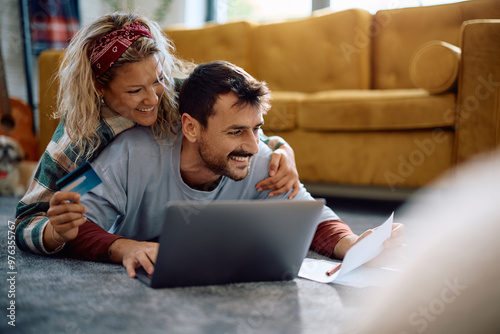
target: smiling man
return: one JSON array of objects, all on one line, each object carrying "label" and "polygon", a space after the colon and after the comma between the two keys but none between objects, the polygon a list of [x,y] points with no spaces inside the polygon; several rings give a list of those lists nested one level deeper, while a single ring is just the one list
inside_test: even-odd
[{"label": "smiling man", "polygon": [[[263,115],[269,108],[269,92],[266,86],[252,78],[245,72],[228,63],[216,62],[205,68],[201,67],[188,78],[188,83],[182,86],[179,98],[179,109],[182,116],[183,132],[184,136],[181,169],[184,180],[192,186],[205,186],[218,181],[222,175],[236,181],[246,178],[250,171],[252,157],[259,152],[259,136],[258,132],[263,123]],[[238,91],[243,82],[247,87]],[[211,87],[211,89],[198,89],[201,87]],[[232,84],[237,87],[231,89]],[[229,72],[234,73],[230,77]]]},{"label": "smiling man", "polygon": [[[267,176],[272,152],[267,145],[259,142],[259,130],[263,123],[263,115],[269,108],[270,93],[265,83],[256,80],[240,68],[227,62],[218,61],[199,65],[184,82],[179,95],[179,104],[182,126],[178,134],[158,142],[147,127],[137,127],[118,136],[93,163],[93,167],[103,180],[102,184],[81,198],[81,203],[88,209],[87,218],[111,234],[104,236],[98,231],[88,231],[76,241],[70,243],[79,254],[88,257],[96,257],[96,249],[105,251],[112,261],[123,263],[130,277],[134,277],[136,267],[143,266],[148,273],[152,274],[159,246],[155,241],[160,235],[168,201],[182,200],[199,201],[269,199],[267,191],[258,191],[256,184]],[[313,249],[327,256],[342,258],[349,247],[358,239],[331,209],[325,206],[318,222],[319,226],[312,244]],[[293,200],[314,200],[302,185],[298,194]],[[390,244],[401,244],[402,229],[396,228]],[[282,194],[272,199],[287,199],[288,194]]]},{"label": "smiling man", "polygon": [[263,123],[262,113],[251,106],[239,106],[237,97],[233,92],[220,95],[214,106],[215,113],[210,120],[210,127],[204,126],[188,112],[183,113],[182,117],[184,138],[183,139],[183,151],[181,169],[184,180],[192,186],[202,186],[218,181],[222,175],[236,181],[246,178],[250,171],[252,157],[259,152],[259,136],[258,132]]}]

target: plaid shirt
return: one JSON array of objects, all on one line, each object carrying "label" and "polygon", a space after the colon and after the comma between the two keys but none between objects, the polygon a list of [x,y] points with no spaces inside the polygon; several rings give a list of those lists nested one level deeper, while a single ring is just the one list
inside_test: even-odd
[{"label": "plaid shirt", "polygon": [[[74,170],[86,161],[81,156],[77,161],[78,149],[71,141],[67,133],[63,122],[60,122],[46,150],[41,158],[30,187],[18,204],[16,210],[16,241],[19,248],[23,250],[39,254],[49,254],[56,253],[46,250],[43,244],[43,232],[49,220],[47,214],[50,199],[58,189],[55,182]],[[103,107],[101,121],[96,131],[101,141],[98,148],[89,161],[93,160],[100,152],[107,145],[120,133],[136,125],[134,122],[112,111],[108,108]]]},{"label": "plaid shirt", "polygon": [[[56,254],[60,249],[49,251],[44,247],[43,240],[44,230],[49,221],[47,213],[50,200],[57,190],[56,181],[68,174],[85,162],[83,158],[76,159],[78,155],[78,148],[70,141],[63,122],[60,122],[49,144],[40,161],[29,189],[17,205],[16,212],[16,243],[21,250],[39,254]],[[88,161],[91,161],[120,133],[135,126],[134,122],[103,106],[101,122],[96,131],[101,141],[99,147]],[[260,130],[260,139],[274,150],[285,143],[279,136],[267,137]]]}]

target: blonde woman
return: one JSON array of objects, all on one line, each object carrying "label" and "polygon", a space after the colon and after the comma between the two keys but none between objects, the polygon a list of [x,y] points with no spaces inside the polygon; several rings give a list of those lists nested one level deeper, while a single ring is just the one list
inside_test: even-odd
[{"label": "blonde woman", "polygon": [[[185,76],[192,67],[174,56],[172,43],[164,36],[158,24],[134,14],[113,14],[103,16],[78,32],[69,45],[58,72],[59,88],[56,116],[61,120],[41,160],[29,189],[16,208],[16,241],[19,249],[40,254],[54,254],[63,249],[65,243],[78,237],[84,224],[89,224],[84,215],[86,209],[79,201],[79,194],[71,192],[58,192],[55,182],[87,161],[91,161],[120,133],[137,125],[150,126],[157,139],[175,132],[179,119],[176,101],[176,79]],[[298,190],[298,177],[291,148],[285,144],[275,151],[270,168],[270,177],[255,185],[262,190],[279,188],[273,194],[281,194],[293,188],[292,197]],[[262,134],[263,140],[275,144],[276,140],[271,141]],[[90,228],[95,233],[107,233]]]}]

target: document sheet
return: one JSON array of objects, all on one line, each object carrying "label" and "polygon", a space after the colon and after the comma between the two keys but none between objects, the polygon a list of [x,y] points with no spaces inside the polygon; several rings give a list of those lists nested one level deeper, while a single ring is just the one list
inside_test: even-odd
[{"label": "document sheet", "polygon": [[332,261],[307,258],[304,260],[298,274],[301,277],[323,283],[334,283],[358,287],[375,286],[382,286],[388,283],[394,275],[395,269],[387,268],[375,268],[362,265],[378,256],[383,251],[384,247],[383,243],[391,236],[394,213],[392,213],[390,217],[370,234],[351,247],[346,254],[339,269],[330,275],[326,273],[336,268],[341,263]]}]

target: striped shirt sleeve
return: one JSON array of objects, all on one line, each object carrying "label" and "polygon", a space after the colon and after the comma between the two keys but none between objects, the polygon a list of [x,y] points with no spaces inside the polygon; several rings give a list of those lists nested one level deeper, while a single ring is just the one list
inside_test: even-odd
[{"label": "striped shirt sleeve", "polygon": [[[56,181],[80,166],[86,160],[78,157],[78,149],[70,139],[65,129],[63,120],[56,129],[50,142],[41,158],[29,188],[16,207],[16,243],[21,250],[37,254],[53,254],[57,252],[47,250],[43,245],[43,232],[49,221],[47,214],[50,200],[57,190]],[[134,126],[134,122],[111,111],[107,108],[103,108],[101,122],[96,130],[100,140],[100,144],[91,160],[120,133]]]}]

